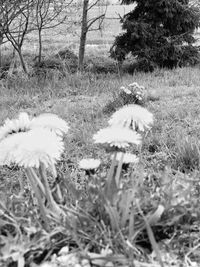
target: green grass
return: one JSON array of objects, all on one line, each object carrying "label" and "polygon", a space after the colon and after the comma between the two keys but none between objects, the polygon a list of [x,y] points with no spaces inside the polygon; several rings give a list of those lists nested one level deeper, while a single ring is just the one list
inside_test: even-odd
[{"label": "green grass", "polygon": [[[120,86],[136,82],[147,89],[147,100],[145,104],[146,108],[154,114],[155,121],[152,129],[144,139],[140,157],[141,161],[140,167],[134,171],[135,198],[140,200],[140,207],[146,218],[154,213],[159,204],[164,205],[165,209],[162,217],[156,224],[151,226],[154,236],[150,238],[153,245],[156,239],[160,255],[166,266],[172,266],[169,261],[174,262],[174,266],[187,266],[183,261],[190,260],[200,265],[199,252],[199,180],[200,156],[199,152],[200,122],[200,84],[199,67],[171,70],[157,70],[152,73],[137,73],[120,77],[115,74],[111,75],[75,74],[60,78],[55,73],[49,78],[42,82],[33,77],[29,79],[19,76],[0,81],[0,124],[8,117],[13,118],[21,111],[25,111],[32,115],[47,112],[55,113],[67,121],[70,126],[70,130],[65,139],[66,150],[61,161],[58,165],[59,172],[64,176],[72,193],[73,183],[81,188],[86,185],[94,195],[95,186],[90,184],[84,174],[78,167],[79,160],[85,157],[92,157],[99,158],[104,162],[101,171],[103,177],[110,163],[108,154],[101,148],[93,144],[92,137],[99,129],[106,127],[109,116],[102,112],[104,107],[119,91]],[[135,259],[136,266],[160,266],[155,258],[150,257],[148,243],[143,242],[141,236],[148,233],[142,231],[142,226],[138,225],[138,233],[132,244],[126,246],[121,239],[121,233],[126,237],[125,229],[120,233],[116,231],[112,232],[108,225],[104,225],[107,217],[102,217],[103,222],[97,222],[99,214],[105,214],[96,207],[87,207],[94,219],[84,217],[86,221],[81,221],[82,233],[73,236],[67,235],[63,229],[52,231],[48,234],[41,235],[40,227],[37,223],[38,215],[34,206],[30,210],[30,197],[26,182],[24,197],[18,196],[19,190],[18,175],[25,179],[22,170],[0,167],[0,196],[7,208],[15,215],[15,219],[22,227],[27,225],[28,216],[32,218],[28,225],[34,227],[29,230],[38,232],[37,236],[33,234],[33,239],[22,235],[21,250],[27,261],[31,261],[31,254],[37,264],[43,259],[49,260],[51,255],[58,252],[62,246],[69,246],[71,252],[80,252],[80,258],[85,259],[88,250],[99,255],[101,249],[108,245],[115,254],[106,260],[114,262],[115,266],[131,266],[131,256]],[[135,213],[134,218],[138,224],[142,223],[142,215]],[[8,249],[14,239],[18,245],[17,237],[13,239],[11,234],[7,239]],[[2,237],[5,239],[6,234],[1,232],[0,241],[4,243]],[[49,255],[43,255],[45,245],[48,249]],[[73,163],[73,169],[69,168],[68,164],[69,160]],[[97,266],[104,264],[100,259]],[[76,191],[77,199],[82,198]],[[95,262],[90,254],[90,262]],[[55,241],[53,243],[49,242],[49,238]],[[6,229],[10,233],[13,229]],[[7,250],[11,255],[13,251]],[[94,228],[95,222],[98,228]],[[10,227],[15,223],[10,223]],[[168,236],[165,232],[170,232]]]}]

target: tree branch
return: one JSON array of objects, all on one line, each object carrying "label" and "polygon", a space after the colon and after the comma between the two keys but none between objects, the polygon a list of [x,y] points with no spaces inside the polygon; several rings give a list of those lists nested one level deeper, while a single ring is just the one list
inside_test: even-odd
[{"label": "tree branch", "polygon": [[88,11],[94,7],[99,1],[100,0],[97,0],[87,8],[87,12]]},{"label": "tree branch", "polygon": [[88,23],[87,28],[88,31],[89,29],[96,21],[101,19],[103,21],[105,17],[105,14],[103,14],[93,19],[87,21],[91,23]]}]

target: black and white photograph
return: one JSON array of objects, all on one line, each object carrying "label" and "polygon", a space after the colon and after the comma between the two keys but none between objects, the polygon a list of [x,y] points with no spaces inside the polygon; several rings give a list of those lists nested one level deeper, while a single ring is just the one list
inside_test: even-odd
[{"label": "black and white photograph", "polygon": [[0,267],[200,267],[200,0],[0,0]]}]

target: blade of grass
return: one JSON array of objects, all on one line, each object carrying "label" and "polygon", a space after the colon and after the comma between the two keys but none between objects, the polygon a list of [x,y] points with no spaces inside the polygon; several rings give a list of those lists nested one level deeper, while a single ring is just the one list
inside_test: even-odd
[{"label": "blade of grass", "polygon": [[135,220],[134,215],[134,209],[132,206],[129,218],[129,227],[128,228],[129,232],[128,236],[129,234],[129,240],[132,240],[132,238],[134,234],[134,220],[135,222],[134,218]]},{"label": "blade of grass", "polygon": [[156,254],[156,255],[161,267],[165,267],[164,266],[161,256],[158,245],[156,241],[152,230],[148,222],[148,221],[144,215],[142,210],[141,209],[139,204],[138,201],[136,201],[137,207],[140,213],[144,220],[146,227],[149,239],[154,250]]}]

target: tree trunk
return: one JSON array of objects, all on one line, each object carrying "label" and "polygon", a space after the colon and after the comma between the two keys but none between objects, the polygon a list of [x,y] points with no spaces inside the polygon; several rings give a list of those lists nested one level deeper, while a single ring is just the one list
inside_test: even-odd
[{"label": "tree trunk", "polygon": [[23,57],[22,52],[20,47],[18,50],[17,48],[17,50],[20,60],[21,65],[25,74],[28,74],[28,71]]},{"label": "tree trunk", "polygon": [[38,63],[41,63],[42,51],[42,28],[39,28],[38,32],[39,44],[38,59]]},{"label": "tree trunk", "polygon": [[83,71],[83,64],[85,52],[85,48],[87,33],[88,29],[87,24],[87,20],[88,10],[89,0],[84,0],[83,3],[82,23],[81,28],[81,33],[79,49],[79,56],[78,65],[78,69],[80,72]]},{"label": "tree trunk", "polygon": [[0,22],[0,69],[2,66],[2,52],[1,48],[3,43],[3,39],[4,35],[3,37],[3,32],[1,28],[2,27]]}]

